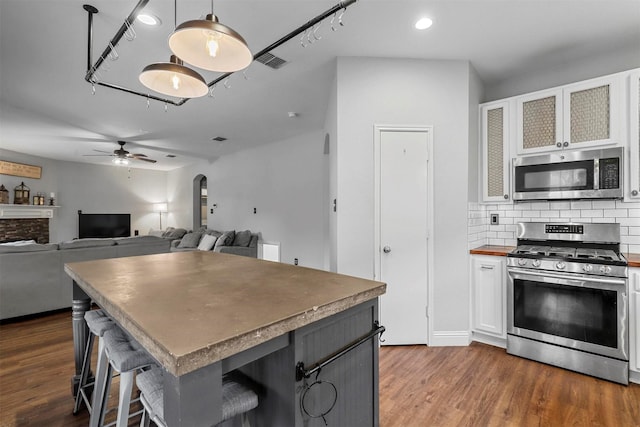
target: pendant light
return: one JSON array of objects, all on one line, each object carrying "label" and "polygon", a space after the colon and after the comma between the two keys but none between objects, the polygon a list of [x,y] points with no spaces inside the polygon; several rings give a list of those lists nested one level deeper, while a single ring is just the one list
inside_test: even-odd
[{"label": "pendant light", "polygon": [[195,71],[183,65],[183,61],[174,55],[171,55],[170,62],[160,63],[154,63],[145,67],[139,76],[140,82],[150,89],[163,94],[183,98],[191,98],[205,96],[208,92],[208,87],[205,81],[201,75]]},{"label": "pendant light", "polygon": [[[197,72],[183,65],[183,61],[177,55],[171,55],[169,62],[157,63],[150,64],[143,69],[139,76],[139,80],[143,85],[152,90],[167,95],[182,98],[192,98],[204,96],[208,93],[208,87],[203,77]],[[174,29],[177,12],[177,0],[174,0]]]},{"label": "pendant light", "polygon": [[207,70],[226,73],[239,71],[249,66],[253,60],[253,56],[242,36],[228,26],[221,24],[213,13],[213,0],[211,4],[212,13],[207,15],[205,19],[187,21],[176,27],[174,32],[169,38],[169,47],[173,53],[191,65]]}]

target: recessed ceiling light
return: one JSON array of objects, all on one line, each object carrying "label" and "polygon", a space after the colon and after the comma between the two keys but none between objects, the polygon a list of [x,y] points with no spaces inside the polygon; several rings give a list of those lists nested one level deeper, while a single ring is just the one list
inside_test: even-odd
[{"label": "recessed ceiling light", "polygon": [[430,18],[425,17],[418,20],[415,25],[415,28],[421,30],[426,29],[432,26],[433,22]]},{"label": "recessed ceiling light", "polygon": [[161,24],[161,20],[157,16],[150,14],[142,13],[137,15],[137,20],[144,24],[151,26],[158,26]]}]

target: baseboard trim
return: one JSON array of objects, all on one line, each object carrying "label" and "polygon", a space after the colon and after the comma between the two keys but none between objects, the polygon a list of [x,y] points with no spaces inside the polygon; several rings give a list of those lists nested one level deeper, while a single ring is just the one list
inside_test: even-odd
[{"label": "baseboard trim", "polygon": [[501,348],[506,349],[506,338],[502,338],[481,333],[481,332],[474,331],[472,333],[471,340]]},{"label": "baseboard trim", "polygon": [[435,347],[446,346],[467,346],[471,343],[470,335],[469,331],[434,331],[432,335],[432,339],[430,341],[429,346]]},{"label": "baseboard trim", "polygon": [[635,372],[637,371],[630,370],[629,373],[629,382],[634,382],[632,383],[640,384],[640,372]]}]

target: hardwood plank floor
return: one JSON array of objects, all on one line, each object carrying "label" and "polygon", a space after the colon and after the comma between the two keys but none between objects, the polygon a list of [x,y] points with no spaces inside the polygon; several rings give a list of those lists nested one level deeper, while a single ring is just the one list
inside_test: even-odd
[{"label": "hardwood plank floor", "polygon": [[[507,355],[504,350],[475,342],[470,347],[440,347],[412,346],[382,347],[380,355],[380,425],[384,427],[403,426],[595,426],[628,427],[640,426],[640,385],[623,386],[520,358]],[[88,416],[85,410],[76,416],[72,415],[71,378],[74,369],[71,320],[70,311],[28,320],[0,325],[0,427],[27,426],[87,426]],[[131,419],[130,426],[137,425],[139,418]],[[114,391],[110,402],[118,401]]]}]

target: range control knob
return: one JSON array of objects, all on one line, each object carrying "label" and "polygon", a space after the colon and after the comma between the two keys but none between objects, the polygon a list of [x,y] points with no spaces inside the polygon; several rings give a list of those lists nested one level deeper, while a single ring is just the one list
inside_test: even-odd
[{"label": "range control knob", "polygon": [[610,266],[601,266],[599,270],[600,272],[601,273],[606,274],[611,273],[612,270]]},{"label": "range control knob", "polygon": [[567,265],[563,262],[557,262],[556,264],[556,268],[560,270],[564,269],[566,266]]},{"label": "range control knob", "polygon": [[518,265],[521,266],[522,266],[526,265],[527,261],[528,260],[524,258],[520,258],[519,260],[518,258]]},{"label": "range control knob", "polygon": [[535,267],[539,267],[541,265],[541,261],[538,259],[536,259],[532,261],[532,265]]},{"label": "range control knob", "polygon": [[583,271],[587,272],[587,273],[592,271],[593,270],[593,266],[590,264],[585,264],[583,267]]}]

